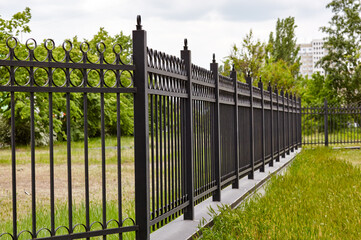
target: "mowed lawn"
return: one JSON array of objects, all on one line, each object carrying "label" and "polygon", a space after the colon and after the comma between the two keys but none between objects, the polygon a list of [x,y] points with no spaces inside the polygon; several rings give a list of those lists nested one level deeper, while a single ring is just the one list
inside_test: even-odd
[{"label": "mowed lawn", "polygon": [[361,239],[361,150],[333,150],[329,148],[321,147],[320,148],[303,150],[296,158],[285,174],[272,177],[266,188],[266,192],[264,196],[256,195],[234,210],[224,207],[220,215],[215,217],[214,227],[203,229],[203,239]]}]

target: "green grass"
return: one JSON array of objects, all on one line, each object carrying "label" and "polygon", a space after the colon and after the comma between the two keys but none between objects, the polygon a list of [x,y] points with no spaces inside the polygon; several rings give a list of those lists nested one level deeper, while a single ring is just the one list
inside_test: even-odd
[{"label": "green grass", "polygon": [[256,195],[233,211],[227,207],[222,207],[220,216],[215,216],[213,228],[203,228],[203,239],[361,239],[361,169],[351,163],[359,164],[360,150],[332,150],[328,148],[305,149],[296,158],[285,175],[273,176],[266,188],[265,196]]},{"label": "green grass", "polygon": [[[55,213],[55,221],[56,227],[61,226],[68,226],[68,207],[66,203],[58,203]],[[37,229],[46,228],[50,229],[50,208],[42,206],[37,209]],[[75,205],[73,209],[73,224],[74,226],[79,223],[85,224],[85,204]],[[102,222],[102,206],[100,202],[96,203],[91,203],[90,208],[90,223],[96,222]],[[118,210],[116,201],[109,201],[107,204],[107,219],[118,219]],[[32,222],[31,215],[28,215],[20,221],[18,221],[18,229],[26,229],[31,230]],[[1,224],[0,230],[4,229],[6,233],[8,229],[12,229],[12,222],[9,221]],[[126,240],[135,239],[135,232],[129,232],[127,233],[123,233],[123,239]],[[19,240],[31,239],[31,234],[25,233],[20,236]],[[41,231],[38,236],[38,238],[44,237],[48,237],[51,235],[46,231]],[[101,230],[102,228],[99,223],[95,223],[91,228],[91,230]],[[85,231],[84,227],[78,225],[74,230],[75,233]],[[58,230],[57,235],[68,234],[64,227]],[[123,214],[134,219],[134,211],[128,211]],[[125,220],[123,226],[132,226],[133,222],[130,220]],[[108,228],[117,228],[118,226],[114,221],[108,225]],[[111,235],[106,239],[119,239],[119,234]],[[102,239],[102,237],[94,237],[90,239]],[[134,210],[134,202],[131,202],[132,206]],[[3,237],[6,240],[11,238]]]}]

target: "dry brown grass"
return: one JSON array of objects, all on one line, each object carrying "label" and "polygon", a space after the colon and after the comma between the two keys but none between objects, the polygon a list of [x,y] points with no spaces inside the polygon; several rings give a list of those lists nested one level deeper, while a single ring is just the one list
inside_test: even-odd
[{"label": "dry brown grass", "polygon": [[361,167],[361,150],[359,149],[338,149],[340,150],[335,150],[332,152],[332,156],[340,160],[348,161],[349,162],[356,166]]},{"label": "dry brown grass", "polygon": [[[24,216],[31,213],[31,168],[30,164],[17,165],[16,183],[17,191],[17,204],[19,220]],[[6,165],[0,165],[0,217],[4,222],[12,219],[12,187],[11,172],[10,166]],[[50,166],[47,164],[36,164],[36,202],[45,206],[50,206]],[[66,164],[56,164],[54,171],[54,186],[56,203],[63,203],[68,201],[68,173]],[[84,164],[72,164],[72,191],[73,203],[78,204],[84,203],[85,195],[85,173]],[[91,202],[101,202],[102,186],[102,166],[98,164],[91,164],[89,167],[89,190]],[[134,201],[134,163],[123,163],[121,167],[122,194],[124,202],[130,201]],[[117,165],[113,164],[106,164],[106,180],[107,200],[117,200],[118,186]]]}]

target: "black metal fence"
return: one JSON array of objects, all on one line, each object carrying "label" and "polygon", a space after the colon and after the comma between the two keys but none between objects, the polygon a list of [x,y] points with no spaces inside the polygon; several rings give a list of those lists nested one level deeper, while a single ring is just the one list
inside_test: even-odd
[{"label": "black metal fence", "polygon": [[[97,52],[99,61],[91,62],[87,56],[87,50],[83,48],[81,62],[73,61],[69,51],[64,47],[65,59],[57,62],[52,56],[52,49],[46,46],[47,58],[43,61],[38,61],[34,56],[34,49],[29,45],[29,57],[25,60],[18,60],[13,47],[8,44],[9,52],[7,59],[0,60],[0,64],[7,72],[10,81],[0,86],[0,91],[9,93],[11,104],[12,212],[13,232],[0,235],[0,239],[8,236],[12,239],[18,239],[23,234],[29,234],[30,238],[39,238],[39,232],[47,232],[45,239],[74,239],[101,236],[105,239],[111,234],[119,234],[120,239],[123,232],[136,231],[136,239],[149,239],[150,231],[157,229],[181,214],[187,219],[194,219],[194,206],[211,196],[214,201],[221,201],[221,189],[231,184],[234,188],[238,188],[238,179],[247,176],[252,179],[256,170],[264,171],[266,163],[273,167],[273,163],[301,145],[301,110],[300,99],[270,86],[265,89],[260,81],[257,87],[253,86],[251,77],[246,78],[246,83],[238,81],[234,68],[229,77],[220,75],[214,57],[209,70],[193,65],[191,59],[191,52],[188,48],[186,39],[180,58],[151,49],[147,47],[146,32],[142,28],[138,17],[137,30],[133,31],[133,65],[123,64],[120,54],[114,50],[115,58],[114,63],[108,63],[104,57],[105,44],[100,43]],[[28,93],[30,98],[31,164],[32,229],[20,230],[18,226],[16,175],[17,170],[16,159],[15,125],[16,95],[22,92]],[[49,122],[50,208],[51,221],[50,228],[43,228],[37,224],[37,210],[34,131],[37,93],[47,93]],[[130,93],[134,95],[135,163],[135,219],[132,226],[123,227],[120,139],[120,117],[119,96],[124,93]],[[66,100],[67,152],[68,226],[58,226],[55,215],[54,181],[53,98],[54,93],[63,93]],[[73,222],[72,174],[71,105],[70,100],[75,92],[83,95],[85,198],[85,222]],[[100,115],[102,184],[101,189],[102,221],[91,223],[89,216],[91,212],[89,196],[88,129],[88,99],[90,94],[100,94]],[[118,191],[117,204],[118,217],[110,220],[107,214],[107,195],[106,172],[107,164],[105,139],[104,97],[109,94],[115,94],[117,98],[117,187]],[[17,84],[15,72],[20,68],[25,68],[29,75],[29,81],[23,85]],[[65,77],[63,86],[56,85],[51,74],[58,69],[64,71]],[[124,87],[120,78],[124,72],[132,73],[134,86]],[[44,84],[38,84],[34,72],[38,69],[45,69],[48,77]],[[71,75],[76,68],[81,71],[81,83],[72,84]],[[114,76],[114,84],[110,86],[106,82],[104,77],[107,72],[112,72]],[[91,71],[96,71],[98,82],[94,85],[90,84],[88,77]],[[58,233],[58,229],[66,229],[66,234],[62,235]],[[94,224],[101,226],[100,230],[91,229]],[[108,224],[116,222],[117,226],[110,228]],[[75,232],[80,227],[85,231]]]},{"label": "black metal fence", "polygon": [[134,64],[136,68],[134,79],[136,90],[135,96],[136,186],[136,221],[139,228],[138,235],[139,239],[148,239],[151,229],[155,230],[181,214],[188,220],[194,219],[194,206],[209,197],[216,201],[220,201],[222,188],[232,184],[233,188],[238,188],[238,179],[247,176],[252,179],[256,170],[264,170],[265,164],[273,165],[273,161],[279,161],[280,156],[284,156],[301,144],[301,112],[300,99],[278,90],[271,87],[264,89],[261,81],[257,87],[252,85],[252,78],[246,77],[247,84],[236,80],[236,71],[232,70],[230,77],[220,75],[214,57],[209,70],[193,65],[191,59],[191,53],[185,40],[180,59],[147,47],[146,33],[138,21],[137,30],[133,32],[134,50]]},{"label": "black metal fence", "polygon": [[[72,43],[66,41],[63,46],[64,59],[58,60],[52,55],[55,45],[52,40],[45,41],[43,50],[47,52],[45,60],[36,59],[37,42],[31,39],[26,42],[28,56],[22,60],[16,54],[18,43],[17,38],[9,38],[6,43],[8,51],[7,57],[0,61],[1,79],[0,92],[5,92],[10,101],[9,108],[11,112],[11,161],[12,195],[12,233],[0,233],[0,239],[76,239],[118,234],[131,231],[135,231],[139,228],[131,218],[132,226],[123,227],[121,168],[120,100],[120,94],[137,92],[134,87],[125,87],[122,81],[124,73],[130,74],[136,68],[132,65],[124,64],[121,58],[121,52],[114,51],[114,62],[108,63],[104,55],[107,46],[103,43],[99,43],[96,49],[92,49],[98,57],[93,62],[89,57],[90,46],[87,42],[82,43],[80,60],[74,60],[71,55]],[[15,126],[15,118],[18,105],[26,104],[25,100],[30,98],[30,116],[31,192],[26,194],[31,195],[31,229],[19,229],[18,222],[18,208],[23,189],[17,189],[17,172],[21,170],[17,166],[16,129],[22,126]],[[91,222],[91,194],[89,184],[89,176],[88,117],[90,105],[90,97],[94,98],[95,94],[99,96],[100,113],[101,157],[101,201],[102,221]],[[73,113],[71,103],[75,94],[82,94],[83,107],[84,153],[84,203],[83,222],[74,222],[74,209],[72,165],[74,158],[72,154],[72,141],[71,137]],[[35,130],[39,125],[37,115],[47,112],[49,118],[48,125],[49,143],[48,147],[49,157],[49,179],[43,181],[49,183],[49,187],[50,223],[46,227],[38,224],[39,220],[37,215],[42,204],[37,200],[36,161]],[[117,219],[110,219],[107,215],[107,181],[106,174],[107,166],[105,136],[105,95],[113,94],[117,99],[117,128],[116,132],[117,150],[116,157],[118,177],[116,182],[118,191],[116,199]],[[60,111],[62,111],[66,125],[67,158],[66,163],[67,182],[61,184],[67,184],[67,225],[61,225],[57,220],[56,205],[55,170],[56,153],[54,145],[54,121]],[[61,94],[60,98],[65,100],[67,109],[60,109],[53,101],[56,94]],[[40,71],[47,73],[45,79],[39,79],[36,73]],[[64,79],[56,79],[54,73],[59,71],[63,73]],[[39,109],[40,101],[49,102],[45,109]],[[112,83],[108,82],[104,77],[112,75]],[[25,99],[21,97],[25,94]]]},{"label": "black metal fence", "polygon": [[328,105],[327,100],[325,100],[323,106],[305,107],[302,108],[302,144],[309,145],[323,145],[327,146],[330,144],[353,144],[361,142],[361,130],[360,126],[361,122],[361,108],[357,105]]}]

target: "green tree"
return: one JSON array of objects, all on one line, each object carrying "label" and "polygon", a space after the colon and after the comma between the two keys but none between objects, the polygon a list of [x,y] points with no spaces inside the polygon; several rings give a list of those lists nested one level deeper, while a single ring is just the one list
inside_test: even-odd
[{"label": "green tree", "polygon": [[325,39],[324,48],[328,51],[327,55],[322,58],[319,63],[325,70],[331,82],[330,87],[335,90],[339,98],[346,103],[352,103],[356,102],[361,103],[361,20],[360,16],[361,8],[361,2],[356,0],[333,0],[325,7],[331,9],[334,14],[329,22],[329,26],[322,27],[321,30],[328,35]]},{"label": "green tree", "polygon": [[294,31],[296,27],[293,17],[289,17],[281,20],[279,18],[276,25],[276,38],[274,39],[272,31],[270,35],[270,39],[268,44],[264,43],[259,40],[254,40],[252,30],[243,38],[241,46],[234,44],[231,50],[231,54],[225,58],[225,60],[220,68],[220,72],[225,75],[229,74],[233,63],[238,74],[238,79],[244,79],[248,72],[251,72],[255,84],[257,83],[259,78],[261,77],[263,82],[267,84],[269,82],[287,91],[297,92],[297,88],[295,87],[300,65],[300,60],[297,56],[299,49],[297,45]]},{"label": "green tree", "polygon": [[228,75],[231,68],[230,66],[234,65],[236,70],[238,74],[238,79],[242,79],[250,72],[253,78],[260,78],[260,70],[265,60],[266,52],[265,47],[265,43],[263,43],[259,40],[254,40],[253,33],[251,29],[250,32],[243,38],[241,46],[234,44],[231,50],[231,54],[225,58],[224,65],[221,69],[223,73]]},{"label": "green tree", "polygon": [[290,69],[294,77],[298,76],[300,65],[300,58],[298,55],[300,48],[297,44],[297,41],[295,33],[296,26],[294,17],[288,17],[284,19],[278,19],[276,25],[275,37],[273,32],[270,33],[269,40],[270,47],[269,48],[269,54],[273,61],[277,61],[282,60],[289,65]]},{"label": "green tree", "polygon": [[329,105],[338,104],[339,100],[335,91],[332,87],[332,83],[329,77],[321,75],[319,72],[313,73],[310,79],[308,76],[300,79],[297,83],[297,88],[302,100],[302,106],[318,106],[323,104],[325,97],[328,101]]},{"label": "green tree", "polygon": [[262,80],[264,83],[266,87],[269,81],[270,82],[272,86],[278,85],[276,86],[280,89],[283,89],[287,91],[297,92],[297,88],[295,86],[295,80],[292,74],[292,72],[289,66],[286,62],[281,59],[277,61],[273,61],[269,58],[264,65],[262,67],[260,71],[261,72]]}]

